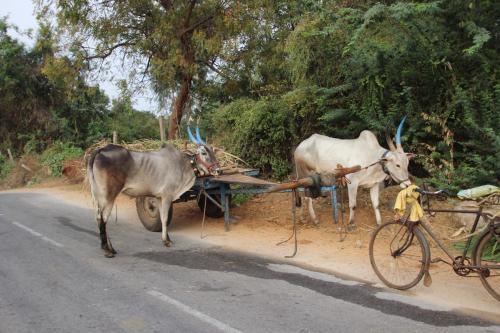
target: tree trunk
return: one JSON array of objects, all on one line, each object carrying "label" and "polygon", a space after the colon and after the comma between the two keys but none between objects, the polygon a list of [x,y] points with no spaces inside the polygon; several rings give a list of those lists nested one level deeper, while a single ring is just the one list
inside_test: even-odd
[{"label": "tree trunk", "polygon": [[169,139],[174,139],[179,137],[179,132],[178,128],[182,117],[184,108],[187,101],[188,101],[191,84],[192,77],[189,75],[184,75],[180,89],[175,101],[174,105],[170,119],[169,125],[168,136]]},{"label": "tree trunk", "polygon": [[[174,139],[179,137],[179,127],[182,117],[185,105],[189,98],[190,91],[193,75],[193,67],[195,63],[195,52],[192,43],[192,37],[193,31],[189,29],[193,10],[196,4],[196,0],[190,0],[186,12],[181,29],[178,34],[178,36],[181,47],[183,59],[181,67],[182,80],[180,89],[175,101],[170,119],[168,133],[168,139]],[[171,5],[171,1],[166,0],[162,0],[161,4],[167,11],[172,8]]]},{"label": "tree trunk", "polygon": [[8,148],[7,150],[10,161],[11,161],[15,160],[13,158],[13,156],[10,149]]}]

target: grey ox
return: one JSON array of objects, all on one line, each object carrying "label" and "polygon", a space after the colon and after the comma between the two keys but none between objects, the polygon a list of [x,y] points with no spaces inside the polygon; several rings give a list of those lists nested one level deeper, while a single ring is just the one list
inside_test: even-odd
[{"label": "grey ox", "polygon": [[92,196],[96,205],[96,218],[100,233],[101,245],[106,257],[113,257],[116,252],[113,247],[106,231],[106,225],[116,198],[122,192],[132,197],[143,196],[152,196],[160,198],[160,217],[162,225],[162,239],[166,247],[171,245],[167,230],[168,213],[172,203],[193,186],[196,177],[195,171],[205,175],[219,173],[220,169],[212,148],[201,139],[198,128],[194,137],[188,127],[189,138],[196,144],[196,153],[192,156],[186,154],[167,144],[157,151],[145,152],[131,151],[119,146],[110,144],[93,152],[90,156],[87,163],[87,176],[90,184]]},{"label": "grey ox", "polygon": [[[345,177],[351,182],[347,186],[348,190],[350,214],[349,221],[350,226],[354,223],[354,214],[356,206],[356,201],[358,186],[369,188],[372,203],[375,213],[377,224],[381,225],[381,218],[379,208],[379,188],[385,179],[389,176],[403,187],[410,185],[408,171],[409,155],[404,152],[401,143],[401,132],[406,117],[404,117],[399,124],[396,135],[396,147],[390,137],[388,128],[386,132],[386,138],[390,151],[380,146],[375,135],[370,131],[366,130],[361,132],[357,139],[338,139],[316,134],[301,142],[294,152],[294,157],[298,180],[315,173],[328,173],[338,168],[339,164],[345,167],[359,165],[366,168]],[[315,224],[319,222],[313,209],[312,198],[308,197],[308,207],[311,218]]]}]

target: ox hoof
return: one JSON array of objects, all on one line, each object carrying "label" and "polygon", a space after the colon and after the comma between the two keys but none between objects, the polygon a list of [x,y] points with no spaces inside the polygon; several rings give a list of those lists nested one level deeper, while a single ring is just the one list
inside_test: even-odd
[{"label": "ox hoof", "polygon": [[171,246],[173,243],[169,240],[165,241],[164,242],[165,247],[171,247]]},{"label": "ox hoof", "polygon": [[101,246],[101,247],[106,253],[108,252],[113,254],[117,254],[117,253],[114,249],[114,248],[109,246],[106,244],[104,245]]},{"label": "ox hoof", "polygon": [[115,256],[116,250],[114,253],[110,251],[106,251],[104,255],[106,258],[112,258]]}]

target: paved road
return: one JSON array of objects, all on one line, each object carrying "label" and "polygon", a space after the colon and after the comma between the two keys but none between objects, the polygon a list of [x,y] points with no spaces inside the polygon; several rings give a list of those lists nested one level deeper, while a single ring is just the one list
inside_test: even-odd
[{"label": "paved road", "polygon": [[147,232],[139,223],[119,222],[108,227],[119,256],[112,259],[104,258],[100,250],[93,214],[90,210],[62,203],[50,195],[17,193],[0,193],[0,332],[216,332],[473,332],[500,332],[500,327],[488,322],[437,308],[400,302],[395,295],[359,282],[264,259],[226,251],[219,248],[201,246],[195,241],[173,234],[174,247],[167,249],[162,246],[159,234]]}]

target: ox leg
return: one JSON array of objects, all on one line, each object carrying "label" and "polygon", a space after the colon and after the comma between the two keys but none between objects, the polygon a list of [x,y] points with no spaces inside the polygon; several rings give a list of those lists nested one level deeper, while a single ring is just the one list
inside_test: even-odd
[{"label": "ox leg", "polygon": [[356,184],[352,182],[352,183],[347,185],[348,194],[349,200],[349,207],[350,211],[348,229],[354,229],[355,227],[354,218],[355,218],[356,200],[357,196],[358,184]]},{"label": "ox leg", "polygon": [[316,215],[314,209],[313,204],[313,200],[311,197],[307,197],[308,201],[308,206],[309,214],[313,222],[317,227],[319,224],[319,220]]},{"label": "ox leg", "polygon": [[299,195],[297,191],[297,196],[299,196],[300,200],[300,204],[299,209],[300,207],[299,214],[299,220],[302,224],[306,219],[305,214],[306,214],[304,209],[305,203],[306,199],[307,201],[307,197],[305,197],[305,195],[302,197],[300,197],[300,193]]},{"label": "ox leg", "polygon": [[109,217],[111,213],[113,205],[112,203],[107,203],[103,209],[99,209],[97,215],[97,221],[100,233],[101,247],[105,251],[105,256],[109,258],[113,257],[116,253],[112,245],[108,234],[106,230],[106,224]]},{"label": "ox leg", "polygon": [[381,225],[381,216],[379,208],[379,185],[378,183],[376,184],[370,188],[370,195],[375,214],[377,225]]},{"label": "ox leg", "polygon": [[164,244],[166,247],[170,247],[172,243],[172,242],[168,234],[167,226],[168,214],[169,210],[172,200],[168,198],[163,198],[162,196],[161,200],[160,211],[160,215],[162,226],[162,240]]}]

